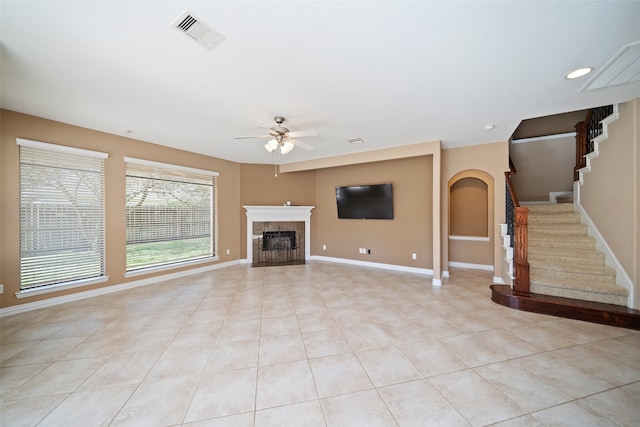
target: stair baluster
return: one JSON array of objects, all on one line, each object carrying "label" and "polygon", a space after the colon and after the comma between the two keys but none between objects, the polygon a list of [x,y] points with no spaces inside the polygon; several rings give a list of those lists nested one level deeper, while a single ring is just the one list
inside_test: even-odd
[{"label": "stair baluster", "polygon": [[579,122],[575,125],[576,133],[576,164],[574,168],[574,181],[579,180],[579,170],[586,167],[586,155],[594,151],[594,139],[603,133],[603,129],[601,121],[613,113],[613,105],[609,105],[590,109],[587,114],[584,121]]}]

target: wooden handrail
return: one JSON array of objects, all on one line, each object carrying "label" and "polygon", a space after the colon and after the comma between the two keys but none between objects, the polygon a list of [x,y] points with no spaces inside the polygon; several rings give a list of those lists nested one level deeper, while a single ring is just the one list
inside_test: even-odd
[{"label": "wooden handrail", "polygon": [[529,274],[528,251],[528,208],[520,206],[512,181],[511,177],[518,173],[510,157],[509,162],[510,170],[505,172],[505,177],[508,194],[511,204],[507,203],[508,209],[512,209],[512,212],[507,212],[508,216],[513,214],[513,224],[512,235],[514,251],[514,260],[515,276],[513,290],[514,295],[521,296],[526,296],[530,295],[529,284],[530,286]]}]

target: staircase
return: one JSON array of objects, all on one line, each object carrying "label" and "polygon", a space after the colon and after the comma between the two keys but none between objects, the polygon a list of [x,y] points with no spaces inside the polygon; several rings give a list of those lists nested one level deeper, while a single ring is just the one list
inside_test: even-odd
[{"label": "staircase", "polygon": [[587,235],[587,227],[580,222],[580,215],[574,211],[572,202],[559,204],[537,205],[529,206],[529,236],[528,259],[530,267],[530,289],[531,293],[588,301],[627,306],[628,290],[615,284],[616,271],[605,266],[605,256],[596,250],[595,239]]},{"label": "staircase", "polygon": [[[503,253],[507,262],[506,272],[513,281],[513,285],[494,284],[490,286],[492,292],[491,301],[510,308],[640,330],[640,310],[627,307],[629,296],[627,288],[616,285],[616,271],[605,266],[605,256],[596,250],[596,241],[587,234],[587,227],[581,223],[580,214],[574,212],[573,193],[554,198],[558,204],[536,205],[521,208],[513,187],[512,176],[516,174],[515,167],[509,158],[509,170],[505,172],[506,212],[507,223],[501,227],[504,244]],[[610,105],[590,110],[585,120],[576,125],[576,165],[574,169],[574,191],[578,191],[578,201],[584,173],[591,171],[591,160],[599,156],[598,145],[607,139],[607,126],[618,118],[618,105]],[[622,276],[620,282],[627,282]]]}]

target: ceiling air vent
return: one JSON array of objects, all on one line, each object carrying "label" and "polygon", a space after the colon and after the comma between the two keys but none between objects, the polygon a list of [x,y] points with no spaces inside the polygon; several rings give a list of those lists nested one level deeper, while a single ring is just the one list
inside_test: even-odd
[{"label": "ceiling air vent", "polygon": [[209,50],[211,50],[227,38],[224,35],[215,30],[194,16],[191,12],[187,10],[180,15],[174,22],[172,26],[190,37]]},{"label": "ceiling air vent", "polygon": [[640,81],[640,40],[638,42],[627,44],[619,51],[603,66],[601,70],[592,77],[580,90],[585,91],[620,85],[637,82]]}]

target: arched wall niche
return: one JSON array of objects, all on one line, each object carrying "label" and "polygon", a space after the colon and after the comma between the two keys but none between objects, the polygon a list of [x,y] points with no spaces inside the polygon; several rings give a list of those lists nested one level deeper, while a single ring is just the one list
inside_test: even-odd
[{"label": "arched wall niche", "polygon": [[493,270],[494,258],[493,248],[494,196],[494,178],[489,174],[480,170],[465,170],[454,175],[448,182],[448,262],[449,266],[458,266]]}]

